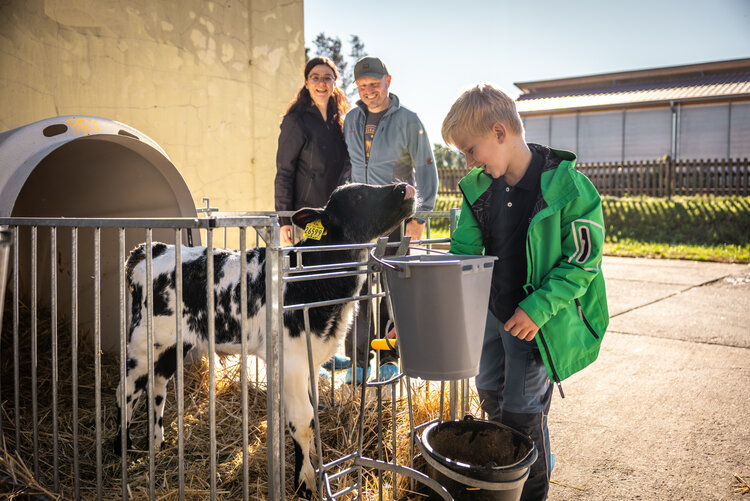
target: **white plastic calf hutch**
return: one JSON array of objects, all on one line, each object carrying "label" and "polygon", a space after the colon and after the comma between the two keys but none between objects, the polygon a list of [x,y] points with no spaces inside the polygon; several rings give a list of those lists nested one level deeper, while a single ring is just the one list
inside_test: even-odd
[{"label": "white plastic calf hutch", "polygon": [[[40,121],[0,134],[0,217],[57,218],[65,217],[112,218],[151,217],[196,217],[195,205],[187,186],[176,168],[162,148],[146,135],[131,127],[109,119],[87,116],[61,116]],[[118,331],[117,279],[119,267],[114,229],[104,228],[102,232],[101,266],[102,274],[102,348],[115,353],[119,348]],[[85,332],[93,323],[93,281],[83,278],[93,276],[93,228],[82,228],[79,235],[79,321]],[[58,311],[70,312],[70,232],[60,232],[57,245],[58,274],[60,278]],[[30,289],[28,228],[21,228],[19,273],[21,297],[28,298]],[[38,238],[38,269],[48,270],[50,265],[50,234],[40,231]],[[41,306],[49,300],[49,274],[40,274],[38,284]],[[127,251],[145,240],[145,235],[129,232],[126,243]],[[154,240],[174,241],[173,231],[154,229]],[[192,231],[186,240],[200,243],[198,231]]]}]

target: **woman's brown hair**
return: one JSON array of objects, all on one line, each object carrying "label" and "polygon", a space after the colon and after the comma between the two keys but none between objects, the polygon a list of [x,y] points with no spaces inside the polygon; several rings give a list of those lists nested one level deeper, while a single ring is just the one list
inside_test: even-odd
[{"label": "woman's brown hair", "polygon": [[[327,111],[327,118],[329,122],[337,124],[339,128],[343,131],[343,127],[344,117],[351,107],[345,94],[334,82],[332,95],[329,99]],[[307,88],[303,85],[297,95],[290,104],[285,114],[301,111],[309,107],[314,105],[312,98]],[[329,67],[333,72],[336,80],[339,78],[340,74],[336,66],[332,60],[326,57],[315,57],[307,62],[304,71],[304,79],[306,81],[310,72],[315,66],[323,64]]]}]

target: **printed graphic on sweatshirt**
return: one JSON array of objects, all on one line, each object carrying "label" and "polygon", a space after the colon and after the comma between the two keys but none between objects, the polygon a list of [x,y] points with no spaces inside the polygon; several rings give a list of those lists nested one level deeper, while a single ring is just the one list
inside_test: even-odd
[{"label": "printed graphic on sweatshirt", "polygon": [[599,271],[600,262],[600,258],[593,262],[589,262],[592,257],[593,247],[597,245],[601,246],[604,240],[604,227],[594,221],[582,219],[578,219],[571,223],[573,236],[576,248],[575,253],[569,257],[568,262],[574,262],[581,265],[589,265],[583,268],[588,271]]}]

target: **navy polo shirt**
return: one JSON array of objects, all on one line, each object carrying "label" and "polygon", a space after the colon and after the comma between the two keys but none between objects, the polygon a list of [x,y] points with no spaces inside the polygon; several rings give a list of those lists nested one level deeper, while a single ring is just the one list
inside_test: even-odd
[{"label": "navy polo shirt", "polygon": [[543,165],[543,156],[532,150],[532,158],[525,174],[515,186],[509,186],[503,177],[494,179],[489,189],[491,190],[489,206],[490,220],[490,240],[485,250],[485,255],[493,255],[499,258],[494,264],[490,300],[490,311],[502,322],[506,322],[513,314],[520,301],[526,297],[522,286],[526,283],[527,264],[526,255],[526,237],[533,209],[541,191],[540,182]]}]

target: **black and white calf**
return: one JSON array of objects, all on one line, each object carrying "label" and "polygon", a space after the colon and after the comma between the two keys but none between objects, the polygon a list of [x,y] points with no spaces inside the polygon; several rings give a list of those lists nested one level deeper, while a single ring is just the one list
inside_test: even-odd
[{"label": "black and white calf", "polygon": [[[338,188],[323,209],[300,209],[293,216],[293,223],[306,230],[306,237],[297,245],[303,247],[324,245],[366,243],[390,233],[414,211],[416,191],[412,186],[403,183],[379,187],[359,184],[351,184]],[[309,367],[302,311],[284,312],[284,373],[283,402],[296,453],[295,484],[301,487],[300,492],[308,495],[315,486],[315,476],[309,456],[313,415],[309,394]],[[163,443],[162,418],[166,395],[166,384],[176,370],[175,273],[175,250],[173,245],[154,243],[152,247],[155,414],[154,444],[158,447]],[[127,443],[130,448],[129,425],[135,403],[147,387],[146,292],[146,247],[144,243],[132,251],[126,263],[126,272],[130,293],[128,299],[128,335],[127,375],[124,385],[126,400]],[[213,253],[214,267],[215,337],[216,352],[222,354],[240,354],[240,252],[216,248]],[[206,353],[208,348],[206,264],[208,250],[204,247],[182,247],[182,290],[184,352],[196,347]],[[333,355],[349,328],[356,313],[357,301],[309,309],[312,346],[312,360],[316,368]],[[247,316],[245,320],[249,352],[262,356],[266,353],[265,318],[265,247],[247,251]],[[297,304],[345,298],[356,295],[365,279],[364,275],[287,283],[283,287],[284,304]],[[366,249],[304,253],[304,265],[366,261]],[[121,430],[114,441],[116,454],[121,454]],[[119,407],[122,380],[117,389]],[[296,255],[291,255],[293,266]]]}]

